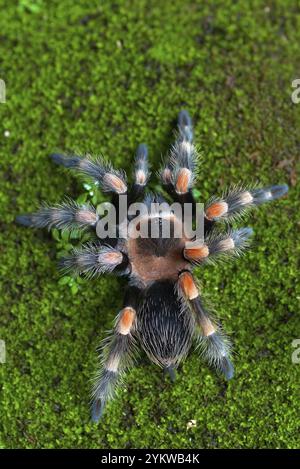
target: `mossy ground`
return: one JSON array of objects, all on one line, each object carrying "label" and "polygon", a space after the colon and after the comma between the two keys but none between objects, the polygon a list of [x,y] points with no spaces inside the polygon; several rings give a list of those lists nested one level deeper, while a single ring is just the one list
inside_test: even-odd
[{"label": "mossy ground", "polygon": [[[298,266],[299,252],[299,188],[296,177],[299,154],[300,105],[291,102],[292,83],[299,73],[300,9],[297,1],[194,1],[170,0],[97,1],[21,1],[1,2],[0,37],[1,42],[0,75],[7,85],[7,103],[0,104],[1,236],[0,338],[6,341],[7,363],[0,366],[1,386],[0,427],[2,448],[143,448],[299,448],[299,365],[292,364],[292,340],[300,338]],[[105,416],[97,427],[89,422],[90,379],[97,361],[95,348],[110,328],[123,300],[119,280],[103,278],[82,284],[76,296],[67,285],[60,285],[56,265],[55,241],[50,233],[25,230],[13,223],[17,213],[34,210],[40,201],[59,202],[65,194],[75,197],[83,192],[82,185],[64,170],[54,166],[47,156],[55,150],[101,153],[129,171],[136,144],[144,140],[149,144],[153,169],[157,168],[172,139],[171,131],[178,111],[187,107],[195,122],[195,134],[203,155],[198,188],[204,201],[230,184],[258,180],[264,185],[287,182],[290,186],[288,197],[254,212],[247,222],[256,232],[252,251],[239,261],[198,271],[204,290],[213,302],[234,342],[236,376],[229,384],[214,374],[194,351],[180,368],[176,383],[172,385],[159,369],[143,358],[128,375],[126,386],[108,407]],[[187,421],[196,419],[196,428],[187,429]]]}]

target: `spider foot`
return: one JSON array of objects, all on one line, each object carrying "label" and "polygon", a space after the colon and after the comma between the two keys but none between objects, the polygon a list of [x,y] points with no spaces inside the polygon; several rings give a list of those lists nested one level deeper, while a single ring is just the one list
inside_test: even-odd
[{"label": "spider foot", "polygon": [[29,215],[18,215],[15,220],[16,220],[17,223],[24,226],[31,227],[32,225],[32,217]]},{"label": "spider foot", "polygon": [[164,368],[164,373],[169,375],[170,378],[172,383],[174,383],[176,379],[176,375],[174,366],[170,365]]},{"label": "spider foot", "polygon": [[178,116],[178,127],[180,132],[186,141],[187,141],[191,142],[193,139],[192,120],[187,110],[181,110]]},{"label": "spider foot", "polygon": [[50,157],[52,160],[54,162],[59,165],[61,165],[67,168],[71,168],[76,167],[79,163],[81,159],[79,157],[75,156],[71,157],[67,157],[63,155],[55,153],[53,154],[51,154]]},{"label": "spider foot", "polygon": [[234,375],[234,368],[232,363],[230,359],[226,356],[224,356],[220,361],[219,366],[220,370],[228,381],[232,379]]},{"label": "spider foot", "polygon": [[286,194],[288,191],[288,186],[285,184],[281,185],[277,185],[266,187],[267,188],[253,190],[251,193],[253,198],[253,203],[257,205],[258,205],[265,202],[274,200],[279,198]]},{"label": "spider foot", "polygon": [[93,423],[98,423],[101,418],[102,418],[106,402],[104,401],[106,400],[99,399],[95,399],[92,405],[91,412],[91,419]]}]

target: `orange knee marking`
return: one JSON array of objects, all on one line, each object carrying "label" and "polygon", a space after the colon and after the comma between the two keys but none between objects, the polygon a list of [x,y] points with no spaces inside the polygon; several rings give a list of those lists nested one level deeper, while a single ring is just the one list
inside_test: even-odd
[{"label": "orange knee marking", "polygon": [[189,248],[185,248],[184,251],[184,255],[187,259],[196,261],[199,260],[206,258],[209,254],[209,250],[207,245],[203,244],[202,246],[196,246]]},{"label": "orange knee marking", "polygon": [[129,333],[135,318],[135,314],[136,314],[134,309],[130,307],[125,307],[122,311],[121,317],[118,326],[118,332],[121,334],[126,335]]},{"label": "orange knee marking", "polygon": [[123,180],[114,174],[108,173],[104,175],[103,181],[114,189],[117,193],[121,194],[126,192],[127,191],[127,187]]},{"label": "orange knee marking", "polygon": [[214,203],[209,207],[208,207],[205,213],[207,219],[208,218],[210,220],[220,217],[226,213],[227,213],[228,209],[228,204],[225,202],[224,203],[223,201]]},{"label": "orange knee marking", "polygon": [[191,273],[188,272],[184,272],[180,275],[179,280],[179,284],[184,294],[187,298],[191,300],[195,298],[199,295],[197,287],[191,274]]},{"label": "orange knee marking", "polygon": [[176,192],[182,194],[182,193],[186,193],[188,190],[189,185],[191,177],[191,171],[187,168],[181,168],[178,172],[176,183]]}]

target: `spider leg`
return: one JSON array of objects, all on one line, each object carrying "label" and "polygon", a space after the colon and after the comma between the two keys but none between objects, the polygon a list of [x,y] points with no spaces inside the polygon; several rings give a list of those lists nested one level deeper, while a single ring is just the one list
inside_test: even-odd
[{"label": "spider leg", "polygon": [[228,194],[222,198],[215,198],[208,203],[205,208],[205,224],[206,232],[210,231],[215,222],[222,220],[226,220],[231,221],[244,213],[251,208],[259,205],[265,202],[271,201],[283,196],[288,190],[288,185],[276,185],[258,189],[234,189],[228,192]]},{"label": "spider leg", "polygon": [[[117,217],[117,225],[123,222],[126,216],[127,209],[128,205],[136,201],[139,197],[143,195],[146,184],[149,177],[148,162],[148,152],[146,144],[140,144],[137,149],[135,160],[134,182],[129,188],[127,182],[126,173],[120,170],[116,170],[111,164],[106,162],[102,158],[93,159],[89,156],[82,158],[76,156],[68,157],[58,154],[50,155],[53,161],[68,168],[75,169],[80,173],[94,180],[97,185],[101,188],[103,192],[112,194],[112,203],[115,208]],[[120,210],[121,203],[124,210]]]},{"label": "spider leg", "polygon": [[130,264],[127,255],[116,247],[108,245],[88,244],[78,249],[74,249],[72,255],[61,258],[59,264],[61,269],[65,272],[72,272],[78,275],[83,274],[89,278],[107,273],[114,273],[120,275],[127,275],[130,271]]},{"label": "spider leg", "polygon": [[166,374],[168,374],[172,382],[174,383],[176,379],[176,376],[175,367],[171,365],[164,368],[165,375]]},{"label": "spider leg", "polygon": [[127,193],[127,187],[126,176],[125,171],[117,170],[109,163],[104,161],[102,158],[92,159],[89,155],[83,158],[76,156],[69,157],[58,154],[53,154],[49,156],[54,162],[67,168],[73,169],[77,171],[81,174],[90,178],[105,192],[119,195]]},{"label": "spider leg", "polygon": [[182,204],[187,203],[194,203],[194,199],[191,191],[195,177],[196,163],[197,156],[195,148],[193,144],[193,133],[192,122],[189,114],[186,110],[182,110],[179,114],[178,119],[178,136],[176,141],[171,150],[170,158],[162,169],[160,174],[162,182],[165,188],[174,199]]},{"label": "spider leg", "polygon": [[[84,176],[86,176],[94,181],[97,186],[104,192],[110,194],[112,198],[111,202],[115,209],[116,213],[116,225],[120,224],[124,219],[127,209],[127,192],[128,188],[127,183],[127,179],[125,171],[116,169],[108,162],[107,162],[102,158],[93,158],[89,155],[83,158],[76,156],[64,156],[60,154],[53,154],[49,156],[54,162],[67,168],[73,169]],[[123,211],[119,209],[121,202],[121,198],[125,197],[125,206]]]},{"label": "spider leg", "polygon": [[44,228],[46,227],[49,229],[56,228],[64,230],[79,230],[84,231],[89,228],[95,228],[99,219],[98,215],[95,208],[91,204],[79,205],[75,201],[68,199],[62,203],[53,206],[43,205],[38,211],[34,213],[16,216],[16,220],[19,224],[30,227]]},{"label": "spider leg", "polygon": [[253,230],[250,228],[243,228],[236,230],[229,230],[227,234],[219,234],[215,235],[213,234],[206,236],[205,241],[196,241],[189,243],[187,243],[184,249],[184,257],[193,264],[200,264],[207,261],[213,261],[217,258],[225,259],[241,255],[249,245],[250,243],[249,237],[253,234]]},{"label": "spider leg", "polygon": [[106,402],[114,396],[116,386],[118,382],[132,362],[132,357],[135,347],[135,340],[133,335],[135,330],[136,315],[136,311],[139,293],[137,293],[136,289],[131,287],[127,291],[124,302],[124,307],[118,314],[113,332],[110,338],[105,342],[102,354],[102,368],[96,378],[93,388],[92,413],[92,420],[97,423],[102,416]]},{"label": "spider leg", "polygon": [[134,170],[133,178],[134,176],[134,181],[128,191],[128,205],[134,202],[139,198],[144,196],[145,188],[150,176],[149,170],[148,159],[148,147],[144,144],[140,144],[137,148],[135,159]]},{"label": "spider leg", "polygon": [[203,355],[210,365],[213,365],[216,369],[224,374],[226,379],[228,380],[232,378],[234,373],[234,369],[230,359],[230,344],[228,340],[225,336],[211,319],[205,309],[202,301],[199,295],[198,289],[191,273],[186,270],[179,275],[179,288],[189,303],[195,315],[197,323],[201,330],[200,339],[200,345]]}]

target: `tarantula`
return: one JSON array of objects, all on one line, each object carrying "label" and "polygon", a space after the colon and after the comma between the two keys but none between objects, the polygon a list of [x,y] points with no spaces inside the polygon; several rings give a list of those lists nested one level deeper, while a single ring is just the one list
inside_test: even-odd
[{"label": "tarantula", "polygon": [[[189,238],[186,234],[175,236],[175,228],[181,227],[185,221],[176,216],[171,209],[162,211],[158,208],[162,202],[166,208],[171,206],[161,195],[144,194],[149,176],[147,145],[140,144],[136,153],[133,184],[128,184],[125,172],[116,169],[102,159],[75,156],[51,155],[54,162],[72,169],[93,180],[105,192],[110,193],[113,207],[119,208],[122,197],[127,196],[125,217],[119,216],[116,222],[116,237],[108,237],[86,245],[61,260],[62,267],[76,273],[91,276],[108,273],[127,276],[128,282],[123,307],[117,316],[111,335],[105,342],[101,352],[102,363],[93,385],[92,420],[99,421],[106,403],[113,395],[118,381],[130,364],[138,344],[142,347],[150,359],[169,373],[173,381],[178,364],[187,354],[195,338],[198,343],[204,358],[228,379],[232,378],[234,371],[230,358],[231,346],[219,323],[208,311],[192,273],[194,266],[199,266],[215,259],[242,253],[248,245],[252,229],[244,228],[235,230],[228,228],[226,232],[217,230],[219,222],[231,222],[251,208],[284,195],[288,189],[286,185],[272,186],[264,188],[234,188],[221,197],[211,199],[204,207],[204,239]],[[186,204],[196,205],[192,192],[197,166],[197,154],[193,141],[193,132],[191,118],[186,110],[179,112],[176,140],[160,172],[160,176],[166,195],[182,207]],[[18,216],[17,221],[22,225],[41,228],[45,227],[66,230],[95,230],[101,218],[97,210],[90,204],[81,205],[69,200],[54,206],[43,205],[36,213]],[[130,231],[125,232],[124,227],[132,217],[127,207],[141,199],[147,210],[139,217],[135,227],[140,230],[151,225],[156,227],[157,236],[131,236]],[[162,236],[164,225],[171,227],[168,236]]]}]

